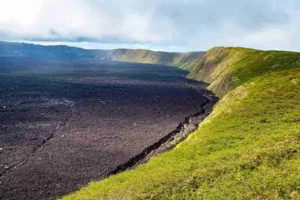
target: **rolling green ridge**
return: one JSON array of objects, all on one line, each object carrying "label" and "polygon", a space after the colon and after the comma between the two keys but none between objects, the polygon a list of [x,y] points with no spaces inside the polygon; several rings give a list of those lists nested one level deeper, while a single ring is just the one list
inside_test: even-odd
[{"label": "rolling green ridge", "polygon": [[278,51],[261,51],[253,49],[241,48],[214,48],[204,55],[198,66],[194,67],[188,77],[194,79],[204,81],[210,84],[209,89],[221,97],[225,95],[229,91],[250,80],[254,77],[260,76],[269,73],[289,69],[295,69],[300,67],[300,54],[296,52]]},{"label": "rolling green ridge", "polygon": [[190,70],[188,71],[192,70],[195,66],[197,66],[201,59],[204,53],[205,52],[198,52],[178,53],[162,52],[158,51],[154,51],[138,49],[137,50],[127,49],[115,49],[117,50],[112,50],[106,51],[106,56],[111,59],[119,61],[127,61],[132,62],[147,63],[156,64],[171,65],[178,66],[183,69]]},{"label": "rolling green ridge", "polygon": [[99,182],[93,182],[80,190],[62,198],[66,200],[103,199],[273,199],[300,199],[300,53],[273,51],[262,51],[240,48],[214,48],[205,54],[189,75],[189,77],[211,83],[209,89],[215,92],[220,98],[212,113],[201,123],[197,131],[191,135],[174,149],[154,157],[147,163],[139,166],[135,169],[126,171]]}]

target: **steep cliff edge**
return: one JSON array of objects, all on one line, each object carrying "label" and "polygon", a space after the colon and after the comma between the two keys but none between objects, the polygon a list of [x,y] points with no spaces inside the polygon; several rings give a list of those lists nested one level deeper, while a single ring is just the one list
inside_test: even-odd
[{"label": "steep cliff edge", "polygon": [[139,49],[134,50],[132,49],[114,49],[116,50],[111,50],[105,51],[107,57],[106,58],[118,61],[124,61],[144,63],[157,64],[169,65],[178,66],[183,69],[190,70],[197,66],[201,59],[204,54],[204,52],[197,52],[177,53],[169,52],[155,51]]},{"label": "steep cliff edge", "polygon": [[194,67],[188,77],[192,79],[201,80],[210,83],[209,89],[221,97],[230,91],[255,77],[263,75],[271,72],[275,72],[287,69],[300,68],[300,53],[283,51],[262,51],[253,49],[241,48],[220,48],[213,48],[205,54],[197,66]]}]

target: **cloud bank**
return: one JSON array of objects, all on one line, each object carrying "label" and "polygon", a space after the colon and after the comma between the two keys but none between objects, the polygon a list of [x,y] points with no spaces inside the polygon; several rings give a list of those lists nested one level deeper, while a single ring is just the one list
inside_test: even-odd
[{"label": "cloud bank", "polygon": [[36,43],[55,44],[69,44],[91,48],[116,48],[120,47],[137,48],[148,48],[161,50],[180,51],[204,50],[216,46],[243,46],[264,49],[300,50],[300,2],[296,0],[281,1],[277,0],[230,0],[226,1],[218,0],[119,0],[111,1],[99,0],[0,0],[0,40],[29,41]]}]

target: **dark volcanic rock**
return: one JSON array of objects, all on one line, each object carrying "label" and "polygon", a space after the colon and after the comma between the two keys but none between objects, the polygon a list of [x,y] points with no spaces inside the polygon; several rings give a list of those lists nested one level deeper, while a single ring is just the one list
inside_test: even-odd
[{"label": "dark volcanic rock", "polygon": [[[53,199],[78,189],[93,180],[100,180],[135,156],[139,154],[146,148],[156,143],[176,129],[185,118],[201,111],[203,104],[208,100],[202,96],[206,93],[202,88],[204,84],[185,79],[186,72],[175,68],[157,65],[136,64],[128,63],[101,63],[86,61],[63,62],[30,61],[30,67],[13,73],[2,73],[0,69],[0,199]],[[21,65],[23,62],[14,62],[14,65]]]}]

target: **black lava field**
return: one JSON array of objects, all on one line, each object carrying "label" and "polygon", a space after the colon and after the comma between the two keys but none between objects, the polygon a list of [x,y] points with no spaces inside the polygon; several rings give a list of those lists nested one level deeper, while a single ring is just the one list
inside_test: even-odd
[{"label": "black lava field", "polygon": [[115,169],[176,128],[181,121],[201,110],[201,105],[204,100],[204,84],[184,78],[187,72],[173,67],[158,65],[111,62],[99,62],[90,60],[68,61],[29,60],[19,58],[13,59],[1,59],[0,77],[0,199],[53,199],[73,191],[85,185],[91,181],[102,179]]}]

